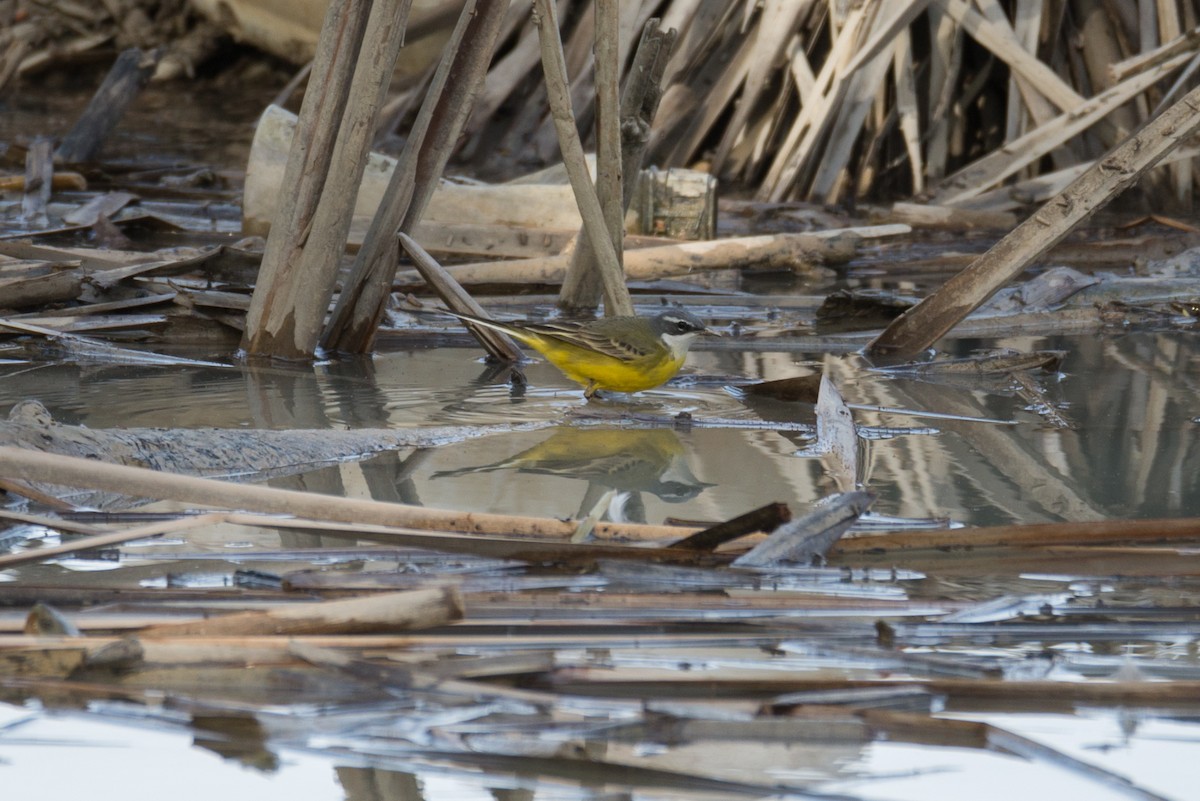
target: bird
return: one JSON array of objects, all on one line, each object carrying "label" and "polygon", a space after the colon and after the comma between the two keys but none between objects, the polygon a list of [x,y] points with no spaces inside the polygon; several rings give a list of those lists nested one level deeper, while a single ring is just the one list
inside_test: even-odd
[{"label": "bird", "polygon": [[539,353],[569,378],[585,387],[584,397],[591,400],[599,390],[633,393],[659,386],[675,375],[683,365],[690,346],[697,335],[713,333],[699,318],[684,309],[674,307],[653,316],[616,316],[586,321],[535,322],[529,321],[502,322],[453,311],[445,312],[463,321],[502,332]]}]

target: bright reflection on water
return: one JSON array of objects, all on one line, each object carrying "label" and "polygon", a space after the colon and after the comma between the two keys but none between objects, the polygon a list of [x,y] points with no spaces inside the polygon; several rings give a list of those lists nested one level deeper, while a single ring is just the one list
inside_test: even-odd
[{"label": "bright reflection on water", "polygon": [[[101,717],[75,712],[44,712],[0,703],[0,752],[8,797],[27,799],[118,797],[132,801],[169,797],[175,801],[210,801],[221,797],[318,801],[382,801],[495,798],[506,789],[525,788],[524,799],[604,799],[602,786],[576,786],[570,779],[499,777],[493,779],[453,762],[410,755],[331,754],[313,750],[322,740],[295,733],[277,739],[257,754],[239,750],[245,744],[196,735],[186,727],[187,719],[152,713],[125,717],[118,705]],[[1039,798],[1129,799],[1124,781],[1137,788],[1135,797],[1194,798],[1194,725],[1127,711],[1083,711],[1075,716],[1020,714],[950,714],[942,717],[986,723],[1014,736],[1021,754],[975,748],[932,748],[901,742],[815,742],[744,743],[717,740],[686,743],[659,749],[614,743],[602,755],[612,763],[639,762],[654,768],[687,773],[691,765],[705,764],[707,773],[727,780],[811,786],[823,793],[884,801],[959,797],[966,781],[978,801],[1005,801],[1023,793]],[[647,790],[636,796],[644,799],[733,798],[746,796],[716,792],[686,793]],[[1064,766],[1058,756],[1038,752],[1043,745],[1075,761]],[[1092,772],[1093,767],[1123,777],[1117,782]]]},{"label": "bright reflection on water", "polygon": [[[718,519],[779,499],[801,508],[836,489],[820,459],[795,456],[810,442],[805,433],[738,429],[629,430],[625,423],[632,416],[666,419],[685,412],[696,418],[770,421],[777,424],[813,423],[811,405],[742,398],[714,380],[589,403],[554,368],[538,362],[526,367],[527,387],[515,390],[503,375],[489,376],[475,349],[441,348],[380,354],[371,360],[328,361],[313,368],[245,368],[0,365],[0,412],[28,397],[41,400],[59,421],[97,428],[155,426],[297,429],[479,425],[607,416],[614,426],[566,426],[534,432],[503,434],[413,455],[389,456],[323,471],[333,485],[364,482],[380,493],[401,464],[407,500],[429,505],[531,514],[575,515],[611,488],[632,519]],[[824,370],[851,403],[1018,420],[1016,427],[856,412],[859,425],[936,428],[940,434],[904,434],[863,444],[859,478],[879,496],[874,512],[912,518],[947,518],[967,524],[1200,515],[1200,457],[1194,420],[1200,413],[1200,360],[1193,336],[1146,333],[1115,337],[1027,338],[961,345],[1067,350],[1062,374],[1031,374],[1030,384],[1072,428],[1056,428],[1006,381],[922,381],[874,373],[856,356],[718,351],[693,353],[690,372],[697,375],[774,379]]]},{"label": "bright reflection on water", "polygon": [[342,801],[345,797],[329,760],[305,753],[287,753],[271,771],[252,770],[206,749],[194,747],[192,734],[187,728],[137,720],[120,722],[113,719],[68,712],[47,713],[0,704],[0,756],[6,797],[14,799],[45,799],[119,798],[128,801],[148,801],[169,798],[173,801],[212,801],[223,798],[253,798],[268,801]]}]

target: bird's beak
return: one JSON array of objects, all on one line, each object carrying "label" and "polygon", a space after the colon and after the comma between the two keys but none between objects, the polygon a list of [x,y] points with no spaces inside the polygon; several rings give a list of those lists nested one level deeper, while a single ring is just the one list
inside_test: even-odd
[{"label": "bird's beak", "polygon": [[700,333],[707,336],[722,337],[726,336],[721,332],[716,330],[708,327],[705,327]]}]

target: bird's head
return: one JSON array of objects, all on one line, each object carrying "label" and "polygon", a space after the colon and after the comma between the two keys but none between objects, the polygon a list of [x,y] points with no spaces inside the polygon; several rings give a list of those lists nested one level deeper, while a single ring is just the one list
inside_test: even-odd
[{"label": "bird's head", "polygon": [[682,308],[673,308],[660,314],[651,320],[651,324],[662,341],[677,355],[684,355],[697,335],[710,332],[705,323],[693,314]]}]

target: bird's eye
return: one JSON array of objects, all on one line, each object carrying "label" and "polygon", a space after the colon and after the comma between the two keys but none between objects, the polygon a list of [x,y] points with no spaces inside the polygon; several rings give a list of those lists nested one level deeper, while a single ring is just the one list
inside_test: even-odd
[{"label": "bird's eye", "polygon": [[676,322],[676,329],[681,332],[686,332],[690,330],[690,325],[686,320],[680,320]]}]

